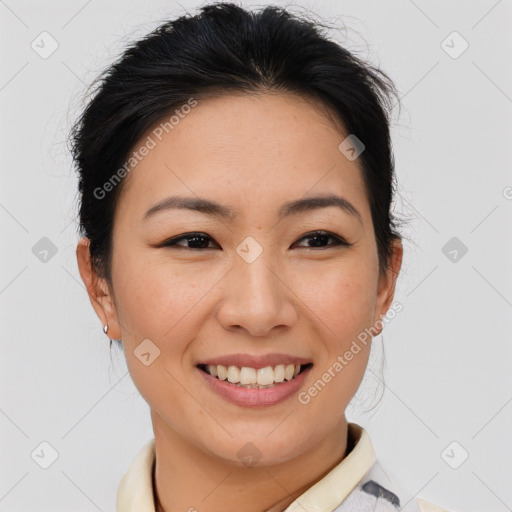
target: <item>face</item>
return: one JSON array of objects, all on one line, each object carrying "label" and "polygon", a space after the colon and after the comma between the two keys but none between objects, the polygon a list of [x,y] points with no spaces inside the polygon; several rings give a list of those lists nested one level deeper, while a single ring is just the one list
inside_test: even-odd
[{"label": "face", "polygon": [[[112,289],[94,306],[103,323],[109,322],[109,337],[122,339],[129,370],[134,383],[151,408],[153,421],[203,452],[240,464],[240,449],[250,442],[258,449],[261,465],[286,461],[313,448],[344,422],[344,411],[363,378],[372,338],[363,343],[360,335],[373,326],[389,308],[393,294],[395,273],[379,274],[377,251],[369,205],[358,160],[349,160],[337,147],[345,137],[319,105],[291,94],[235,95],[202,100],[159,140],[151,130],[133,148],[137,149],[151,135],[156,144],[128,175],[113,220]],[[218,365],[243,368],[244,379],[282,380],[267,389],[248,389],[218,378],[224,373]],[[215,202],[221,207],[171,202],[161,205],[168,197],[176,197]],[[301,364],[300,373],[292,379],[283,378],[281,365]],[[328,194],[345,200],[327,204],[303,201]],[[218,377],[208,376],[201,365],[211,363]],[[239,377],[236,369],[227,369],[230,381]],[[402,253],[398,252],[394,264],[397,271]],[[79,261],[83,277],[85,264]]]}]

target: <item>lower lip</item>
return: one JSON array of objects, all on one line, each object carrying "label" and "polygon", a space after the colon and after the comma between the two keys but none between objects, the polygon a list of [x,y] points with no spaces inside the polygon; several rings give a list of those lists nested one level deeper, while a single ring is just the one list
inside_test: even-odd
[{"label": "lower lip", "polygon": [[230,383],[226,380],[221,380],[212,376],[199,368],[196,368],[204,380],[214,391],[227,400],[237,405],[245,407],[258,407],[274,405],[284,401],[299,390],[311,368],[312,367],[308,367],[290,381],[284,381],[271,388],[257,389],[259,388],[246,388]]}]

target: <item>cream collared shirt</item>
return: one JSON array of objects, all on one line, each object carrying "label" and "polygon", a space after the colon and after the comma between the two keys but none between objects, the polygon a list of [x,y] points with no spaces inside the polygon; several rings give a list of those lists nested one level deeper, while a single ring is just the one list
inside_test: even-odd
[{"label": "cream collared shirt", "polygon": [[[353,448],[347,456],[325,476],[292,502],[283,512],[342,512],[357,511],[388,512],[398,511],[400,506],[400,497],[393,493],[392,483],[376,461],[374,449],[369,436],[365,429],[354,423],[348,423],[349,432],[354,444]],[[153,494],[153,468],[155,461],[155,446],[153,438],[142,447],[121,479],[117,491],[116,512],[155,512],[155,500]],[[416,498],[416,512],[451,512],[420,498]]]}]

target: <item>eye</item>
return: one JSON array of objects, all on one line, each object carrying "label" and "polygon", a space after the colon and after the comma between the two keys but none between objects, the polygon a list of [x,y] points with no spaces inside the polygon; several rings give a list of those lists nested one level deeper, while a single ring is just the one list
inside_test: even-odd
[{"label": "eye", "polygon": [[[187,233],[174,238],[172,238],[160,244],[160,247],[174,247],[195,250],[209,249],[208,244],[209,242],[213,242],[212,238],[204,233],[198,232],[193,232],[191,233]],[[323,231],[314,231],[300,238],[298,242],[305,240],[312,240],[313,244],[309,246],[301,246],[308,248],[327,248],[335,246],[348,246],[352,245],[340,237],[329,232]],[[330,238],[335,243],[326,243]],[[218,247],[218,243],[214,242]]]},{"label": "eye", "polygon": [[[313,240],[313,245],[306,248],[328,248],[334,246],[348,246],[352,245],[340,237],[329,232],[323,231],[316,231],[308,234],[299,239],[299,241],[304,240]],[[330,239],[334,240],[334,243],[328,244],[323,244]]]},{"label": "eye", "polygon": [[[159,247],[164,247],[175,246],[180,248],[191,249],[208,249],[208,241],[213,241],[213,239],[204,233],[196,232],[188,233],[168,240],[162,243]],[[178,243],[184,241],[187,245],[190,241],[191,245],[188,246]]]}]

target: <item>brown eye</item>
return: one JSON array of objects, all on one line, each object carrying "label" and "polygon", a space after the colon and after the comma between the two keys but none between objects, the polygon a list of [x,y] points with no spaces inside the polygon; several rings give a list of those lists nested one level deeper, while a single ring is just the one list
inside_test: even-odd
[{"label": "brown eye", "polygon": [[[160,247],[175,247],[187,249],[209,249],[208,245],[209,241],[213,241],[213,239],[207,235],[203,233],[187,233],[178,237],[172,238],[162,243]],[[184,241],[188,246],[180,243],[180,242]]]},{"label": "brown eye", "polygon": [[[313,244],[305,247],[314,248],[326,248],[334,246],[350,246],[350,244],[340,237],[329,232],[323,231],[317,231],[308,234],[298,240],[312,240]],[[329,239],[334,240],[334,243],[327,243]]]}]

